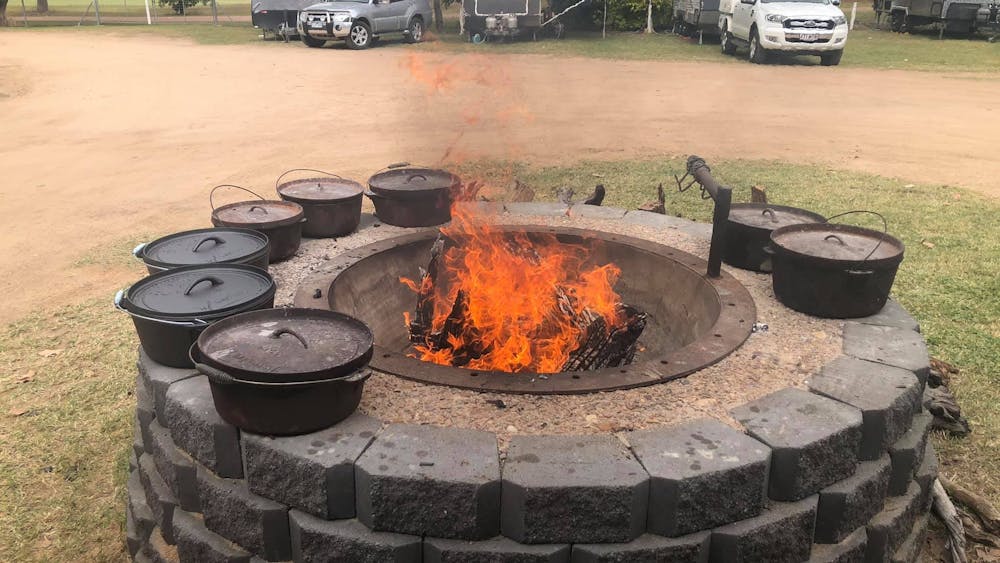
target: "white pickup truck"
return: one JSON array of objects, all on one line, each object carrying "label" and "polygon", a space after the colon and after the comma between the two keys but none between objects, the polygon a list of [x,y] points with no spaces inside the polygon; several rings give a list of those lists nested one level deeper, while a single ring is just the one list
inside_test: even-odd
[{"label": "white pickup truck", "polygon": [[750,61],[759,64],[766,62],[770,54],[776,52],[820,56],[822,66],[839,65],[847,38],[848,30],[846,17],[839,7],[841,0],[721,0],[720,5],[719,27],[722,53],[729,55],[734,54],[737,47],[748,47]]}]

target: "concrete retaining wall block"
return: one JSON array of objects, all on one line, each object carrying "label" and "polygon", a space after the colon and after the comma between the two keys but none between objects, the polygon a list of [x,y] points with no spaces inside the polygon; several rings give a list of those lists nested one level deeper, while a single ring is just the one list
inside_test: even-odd
[{"label": "concrete retaining wall block", "polygon": [[905,493],[918,468],[923,461],[928,436],[933,419],[931,415],[926,413],[922,413],[915,416],[911,428],[894,444],[890,447],[889,452],[892,462],[892,473],[890,478],[889,491],[889,496],[898,496]]},{"label": "concrete retaining wall block", "polygon": [[271,561],[286,560],[291,557],[290,537],[287,506],[251,493],[245,481],[222,479],[203,469],[199,469],[197,476],[203,509],[205,526],[210,530],[238,544],[247,550]]},{"label": "concrete retaining wall block", "polygon": [[198,492],[198,485],[193,460],[177,448],[170,436],[169,431],[155,421],[151,421],[150,428],[151,440],[150,451],[159,474],[177,499],[181,508],[188,511],[201,512]]},{"label": "concrete retaining wall block", "polygon": [[880,460],[861,463],[855,475],[820,491],[814,542],[822,544],[833,544],[838,543],[865,524],[883,509],[887,495],[890,473],[890,463],[887,455]]},{"label": "concrete retaining wall block", "polygon": [[919,333],[911,330],[892,327],[863,324],[856,322],[847,322],[844,327],[843,340],[844,354],[861,359],[907,369],[913,372],[920,381],[921,394],[930,369],[930,361],[925,342]]},{"label": "concrete retaining wall block", "polygon": [[250,563],[250,554],[237,545],[209,531],[198,516],[182,510],[176,510],[173,515],[173,525],[178,554],[182,562],[203,563]]},{"label": "concrete retaining wall block", "polygon": [[488,540],[476,541],[455,540],[432,538],[425,538],[423,545],[423,563],[479,563],[485,561],[492,563],[570,563],[570,545],[523,545],[502,536]]},{"label": "concrete retaining wall block", "polygon": [[628,543],[602,544],[574,544],[572,554],[572,563],[704,563],[708,562],[711,532],[705,531],[676,538],[667,538],[646,534]]},{"label": "concrete retaining wall block", "polygon": [[797,563],[807,560],[810,556],[818,496],[813,496],[793,503],[774,503],[759,516],[715,529],[712,533],[710,561],[720,563],[765,562],[774,563]]},{"label": "concrete retaining wall block", "polygon": [[167,543],[174,544],[172,532],[172,518],[174,510],[178,507],[178,501],[157,471],[152,457],[148,454],[143,454],[139,460],[139,474],[141,483],[144,490],[146,499],[160,533]]},{"label": "concrete retaining wall block", "polygon": [[243,476],[238,429],[223,420],[215,409],[208,380],[203,375],[182,380],[171,385],[166,396],[166,413],[171,435],[176,445],[184,450],[200,463],[222,477],[239,478]]},{"label": "concrete retaining wall block", "polygon": [[296,563],[307,562],[395,563],[422,563],[422,544],[420,536],[414,536],[383,532],[373,532],[355,519],[327,521],[293,509],[289,512],[293,558]]}]

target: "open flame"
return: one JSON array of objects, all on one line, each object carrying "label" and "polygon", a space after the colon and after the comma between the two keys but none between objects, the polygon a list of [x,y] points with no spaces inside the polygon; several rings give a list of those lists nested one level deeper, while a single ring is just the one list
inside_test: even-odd
[{"label": "open flame", "polygon": [[[437,272],[418,281],[399,278],[418,295],[434,295],[429,333],[445,334],[446,345],[439,346],[427,338],[413,344],[417,356],[424,361],[490,371],[552,373],[561,371],[574,351],[585,337],[586,327],[579,321],[602,317],[604,330],[609,331],[625,322],[620,296],[612,289],[622,271],[614,264],[592,265],[587,246],[560,242],[553,235],[508,234],[491,224],[485,216],[472,214],[467,207],[454,206],[451,224],[440,229],[447,244],[439,255]],[[413,318],[406,312],[405,321],[409,327]],[[455,307],[460,298],[463,306]]]}]

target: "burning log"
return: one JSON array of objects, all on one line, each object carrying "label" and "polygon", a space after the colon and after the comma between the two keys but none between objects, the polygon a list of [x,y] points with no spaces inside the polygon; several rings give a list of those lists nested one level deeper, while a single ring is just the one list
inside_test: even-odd
[{"label": "burning log", "polygon": [[432,323],[434,315],[434,296],[435,284],[437,280],[445,245],[444,240],[440,235],[431,247],[431,257],[426,270],[421,269],[421,275],[414,317],[409,324],[410,342],[416,344],[421,344],[426,340],[432,327]]},{"label": "burning log", "polygon": [[580,371],[622,366],[633,362],[637,347],[638,339],[645,327],[647,315],[627,305],[620,305],[625,319],[624,325],[613,327],[609,330],[603,317],[595,316],[586,327],[579,346],[571,354],[561,371]]}]

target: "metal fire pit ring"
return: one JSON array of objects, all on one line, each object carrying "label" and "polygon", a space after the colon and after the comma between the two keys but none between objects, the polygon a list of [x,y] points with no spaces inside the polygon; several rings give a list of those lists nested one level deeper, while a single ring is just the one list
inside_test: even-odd
[{"label": "metal fire pit ring", "polygon": [[[387,343],[374,325],[376,341],[371,368],[420,382],[481,391],[527,394],[577,394],[634,388],[681,378],[720,361],[736,349],[749,337],[756,318],[756,307],[750,294],[740,282],[724,271],[718,278],[706,277],[707,261],[667,245],[616,234],[575,228],[537,225],[502,226],[506,231],[522,231],[588,240],[600,240],[605,244],[629,247],[650,259],[673,268],[683,268],[685,276],[697,276],[703,285],[698,297],[712,300],[719,311],[713,323],[694,340],[664,354],[641,355],[637,361],[627,366],[588,371],[546,374],[493,372],[439,365],[409,357],[400,341]],[[354,311],[335,305],[338,284],[346,284],[354,268],[381,255],[417,245],[430,245],[437,236],[437,229],[424,229],[346,252],[325,263],[319,271],[308,278],[299,286],[295,298],[295,306],[337,310],[364,319],[364,311]],[[401,327],[403,309],[388,314],[397,315]],[[358,288],[345,288],[341,291],[350,292]],[[422,254],[419,260],[426,260],[427,254]],[[623,278],[627,273],[623,266]]]}]

